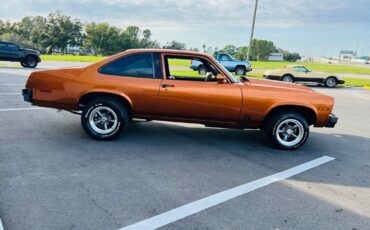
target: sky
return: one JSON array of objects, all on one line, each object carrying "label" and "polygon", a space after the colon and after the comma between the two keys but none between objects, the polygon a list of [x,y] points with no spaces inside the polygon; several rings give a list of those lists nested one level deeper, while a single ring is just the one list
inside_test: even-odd
[{"label": "sky", "polygon": [[[136,25],[144,29],[150,29],[153,34],[153,38],[164,44],[173,40],[184,42],[189,47],[201,49],[203,44],[214,47],[222,48],[226,45],[247,46],[249,41],[254,4],[254,0],[100,0],[4,0],[0,9],[0,19],[5,20],[16,21],[25,16],[34,16],[39,15],[46,16],[49,12],[59,10],[75,18],[79,18],[83,22],[107,22],[113,25],[124,28],[129,25]],[[355,50],[361,55],[370,55],[370,0],[259,0],[254,38],[272,40],[277,47],[294,52],[298,52],[304,56],[312,55],[319,56],[338,56],[340,50]]]}]

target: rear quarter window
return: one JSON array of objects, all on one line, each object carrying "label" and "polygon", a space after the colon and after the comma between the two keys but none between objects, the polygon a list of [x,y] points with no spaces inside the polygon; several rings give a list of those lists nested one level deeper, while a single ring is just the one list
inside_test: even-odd
[{"label": "rear quarter window", "polygon": [[154,78],[154,72],[153,53],[144,53],[140,54],[134,54],[126,56],[107,64],[98,71],[103,74],[119,76],[135,77],[142,78]]}]

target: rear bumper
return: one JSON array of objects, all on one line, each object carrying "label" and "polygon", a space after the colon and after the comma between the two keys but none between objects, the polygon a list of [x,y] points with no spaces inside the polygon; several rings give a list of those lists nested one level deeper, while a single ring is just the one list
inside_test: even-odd
[{"label": "rear bumper", "polygon": [[24,100],[24,101],[32,103],[33,102],[32,95],[32,89],[29,89],[25,88],[27,89],[22,89],[22,93]]},{"label": "rear bumper", "polygon": [[334,116],[336,115],[331,114],[329,117],[329,119],[326,125],[327,128],[334,128],[338,121],[338,117]]}]

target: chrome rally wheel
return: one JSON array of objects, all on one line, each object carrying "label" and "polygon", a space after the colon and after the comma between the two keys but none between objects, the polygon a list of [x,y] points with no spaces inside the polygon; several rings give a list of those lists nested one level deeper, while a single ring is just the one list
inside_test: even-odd
[{"label": "chrome rally wheel", "polygon": [[309,135],[309,125],[307,119],[301,114],[296,112],[286,111],[280,111],[280,112],[273,114],[266,122],[264,129],[272,141],[275,147],[286,150],[293,150],[303,146],[307,139]]},{"label": "chrome rally wheel", "polygon": [[81,123],[86,133],[93,138],[99,140],[110,140],[115,138],[119,136],[122,131],[126,130],[129,120],[127,110],[120,102],[112,98],[108,97],[94,99],[86,105],[83,111],[81,118]]},{"label": "chrome rally wheel", "polygon": [[282,145],[290,147],[295,145],[299,143],[302,139],[304,136],[304,129],[302,123],[295,119],[289,119],[282,121],[277,127],[276,132],[277,130],[276,137],[277,139]]},{"label": "chrome rally wheel", "polygon": [[108,134],[115,130],[117,128],[118,122],[117,114],[111,109],[107,107],[103,106],[102,107],[98,107],[93,110],[90,114],[89,118],[89,122],[92,129],[96,132],[103,135]]}]

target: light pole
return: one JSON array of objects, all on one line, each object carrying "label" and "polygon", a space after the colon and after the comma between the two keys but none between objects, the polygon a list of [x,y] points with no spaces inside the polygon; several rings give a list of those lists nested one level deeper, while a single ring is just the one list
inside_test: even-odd
[{"label": "light pole", "polygon": [[255,23],[257,10],[258,4],[258,0],[255,0],[255,5],[253,17],[252,26],[250,37],[250,39],[247,55],[247,61],[249,61],[250,60],[251,50],[253,38],[254,32]]}]

